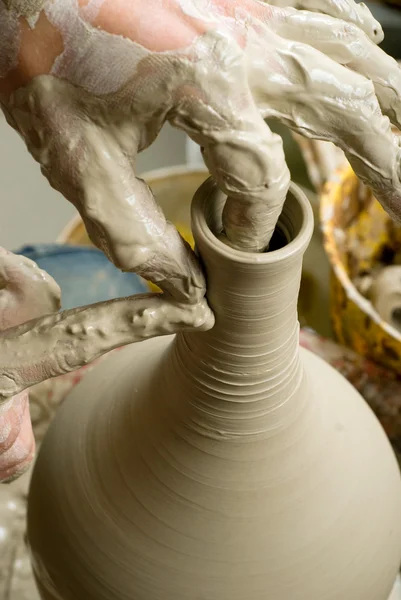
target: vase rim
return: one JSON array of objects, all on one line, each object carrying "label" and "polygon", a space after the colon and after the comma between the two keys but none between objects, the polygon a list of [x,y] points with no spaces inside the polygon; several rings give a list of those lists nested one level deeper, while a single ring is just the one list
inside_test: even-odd
[{"label": "vase rim", "polygon": [[308,199],[302,190],[294,182],[290,183],[289,190],[282,214],[279,218],[278,224],[286,210],[286,206],[292,197],[300,209],[301,215],[300,222],[294,237],[283,246],[278,249],[262,253],[249,252],[233,248],[220,240],[212,230],[207,221],[207,207],[214,203],[224,204],[224,200],[227,196],[220,190],[212,178],[208,178],[199,188],[195,194],[191,208],[192,226],[195,239],[202,237],[202,244],[206,244],[209,250],[235,262],[250,265],[261,265],[276,264],[282,261],[287,261],[290,257],[303,253],[306,249],[313,234],[314,220],[312,208]]}]

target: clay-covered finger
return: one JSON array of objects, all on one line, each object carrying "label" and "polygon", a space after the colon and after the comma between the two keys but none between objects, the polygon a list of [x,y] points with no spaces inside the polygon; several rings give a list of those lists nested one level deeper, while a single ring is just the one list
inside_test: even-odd
[{"label": "clay-covered finger", "polygon": [[[163,115],[152,115],[151,126],[146,129],[146,110],[151,112],[150,100],[145,107],[139,106],[138,119],[142,125],[136,126],[135,114],[125,113],[131,101],[130,91],[128,97],[119,99],[123,111],[112,113],[105,97],[100,99],[60,79],[49,77],[37,77],[27,86],[16,91],[8,101],[8,110],[34,158],[41,164],[42,171],[52,185],[76,206],[82,217],[92,242],[101,249],[116,266],[124,271],[133,271],[151,281],[178,300],[196,303],[205,294],[205,280],[199,264],[189,245],[183,240],[173,225],[168,222],[156,202],[148,185],[137,176],[135,165],[137,151],[152,142],[163,123]],[[114,107],[115,98],[108,99]]]},{"label": "clay-covered finger", "polygon": [[[396,135],[392,132],[389,119],[382,114],[372,81],[336,63],[308,45],[290,42],[272,34],[269,38],[269,47],[265,47],[265,52],[271,56],[270,61],[255,63],[255,56],[248,54],[252,88],[263,116],[276,118],[298,133],[307,137],[332,142],[343,150],[359,178],[372,189],[385,210],[397,221],[401,222],[400,146]],[[280,63],[280,77],[277,77],[277,67]]]},{"label": "clay-covered finger", "polygon": [[[57,312],[60,307],[60,289],[56,282],[44,271],[28,258],[14,254],[0,247],[0,330],[10,330],[24,322],[42,315]],[[29,466],[33,460],[35,445],[29,411],[28,393],[16,395],[6,402],[1,401],[5,399],[0,397],[0,481],[8,482],[20,476]],[[6,359],[7,344],[0,341],[0,353],[5,355],[1,358]],[[0,365],[0,380],[7,378],[7,374],[3,372]],[[23,337],[20,341],[20,351],[24,346],[26,341]],[[0,338],[5,335],[0,332]]]},{"label": "clay-covered finger", "polygon": [[193,79],[197,82],[195,94],[190,88],[182,91],[170,116],[171,123],[182,129],[197,143],[201,146],[204,160],[217,185],[228,197],[223,212],[223,228],[230,245],[243,250],[257,252],[265,250],[269,243],[287,194],[289,183],[289,172],[286,164],[281,138],[270,130],[259,113],[248,87],[246,67],[243,53],[235,41],[216,31],[199,39],[199,49],[195,47],[193,53],[202,58],[193,65]]},{"label": "clay-covered finger", "polygon": [[397,127],[401,128],[401,70],[398,62],[385,53],[379,46],[375,45],[361,29],[354,25],[329,16],[291,9],[287,9],[276,12],[269,12],[267,23],[278,34],[286,39],[307,44],[313,47],[339,63],[362,75],[373,82],[376,94],[382,110]]},{"label": "clay-covered finger", "polygon": [[269,0],[268,4],[274,6],[286,8],[294,8],[311,12],[320,13],[354,24],[368,36],[374,43],[378,44],[382,42],[384,38],[383,30],[381,25],[374,17],[369,9],[363,2],[357,3],[353,0]]},{"label": "clay-covered finger", "polygon": [[168,335],[183,331],[206,331],[214,326],[214,316],[205,299],[201,299],[198,303],[179,302],[162,294],[143,294],[82,307],[43,317],[23,324],[0,333],[0,405],[23,390],[47,379],[71,372],[90,363],[104,354],[116,348],[157,336]]}]

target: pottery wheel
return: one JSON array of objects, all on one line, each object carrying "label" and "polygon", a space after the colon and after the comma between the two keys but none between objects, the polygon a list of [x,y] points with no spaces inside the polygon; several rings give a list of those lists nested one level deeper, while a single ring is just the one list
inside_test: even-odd
[{"label": "pottery wheel", "polygon": [[[28,490],[31,470],[20,479],[9,485],[0,485],[0,600],[40,600],[34,581],[29,558],[25,541],[25,527]],[[36,440],[39,445],[59,405],[67,393],[80,377],[69,375],[50,382],[45,382],[32,389],[30,396],[32,422]],[[401,600],[401,580],[398,579],[389,600]]]}]

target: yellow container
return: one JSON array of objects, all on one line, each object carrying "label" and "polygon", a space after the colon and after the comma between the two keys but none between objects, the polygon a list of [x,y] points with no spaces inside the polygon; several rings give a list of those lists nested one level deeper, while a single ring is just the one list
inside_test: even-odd
[{"label": "yellow container", "polygon": [[339,342],[351,348],[360,354],[398,372],[401,367],[401,334],[393,327],[382,319],[369,301],[358,291],[353,282],[355,278],[369,272],[387,250],[396,251],[401,247],[401,230],[393,224],[388,216],[366,187],[361,184],[349,165],[339,169],[324,188],[321,197],[320,216],[325,249],[328,255],[331,267],[330,296],[330,310],[334,335]]}]

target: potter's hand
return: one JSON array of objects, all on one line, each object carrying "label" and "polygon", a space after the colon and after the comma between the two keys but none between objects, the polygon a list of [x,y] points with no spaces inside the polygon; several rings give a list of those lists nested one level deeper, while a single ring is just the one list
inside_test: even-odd
[{"label": "potter's hand", "polygon": [[378,44],[382,42],[384,38],[382,27],[373,17],[366,5],[362,2],[357,4],[352,0],[273,0],[267,3],[275,7],[289,8],[293,8],[321,13],[335,17],[356,25],[373,41]]},{"label": "potter's hand", "polygon": [[205,299],[194,305],[187,303],[182,304],[161,294],[142,294],[72,309],[56,314],[50,314],[5,331],[0,336],[0,404],[18,392],[50,378],[71,372],[89,364],[107,352],[123,346],[155,337],[193,330],[202,331],[210,329],[214,324],[214,317]]},{"label": "potter's hand", "polygon": [[280,138],[270,132],[262,118],[273,116],[304,136],[332,141],[343,149],[358,175],[372,187],[379,200],[394,217],[401,218],[400,148],[385,113],[397,127],[401,119],[401,73],[397,64],[374,44],[382,38],[381,29],[366,7],[349,0],[297,0],[296,6],[320,12],[277,7],[252,0],[42,0],[38,1],[0,0],[0,95],[9,122],[21,133],[52,185],[78,207],[93,241],[122,269],[135,271],[156,283],[179,300],[195,302],[204,294],[204,279],[191,252],[159,210],[148,187],[135,175],[135,155],[152,143],[165,120],[183,129],[202,146],[206,165],[228,197],[223,216],[223,226],[231,244],[249,250],[262,250],[268,245],[290,183]]},{"label": "potter's hand", "polygon": [[187,303],[181,304],[161,294],[143,294],[60,312],[60,290],[54,280],[29,259],[15,255],[0,248],[0,482],[20,473],[30,462],[33,455],[34,445],[29,415],[28,395],[20,392],[47,379],[73,371],[88,364],[97,358],[115,348],[157,336],[196,329],[201,331],[213,327],[214,317],[205,300],[193,305]]},{"label": "potter's hand", "polygon": [[[0,247],[0,363],[6,352],[2,343],[2,338],[4,331],[14,327],[18,327],[23,322],[51,312],[57,311],[59,307],[60,291],[54,280],[41,270],[30,259],[14,255]],[[28,394],[24,391],[5,401],[0,399],[0,482],[11,480],[25,471],[32,461],[35,446],[30,418],[28,399]],[[28,374],[32,368],[32,364],[25,364],[25,370]],[[0,382],[3,374],[0,369]]]}]

